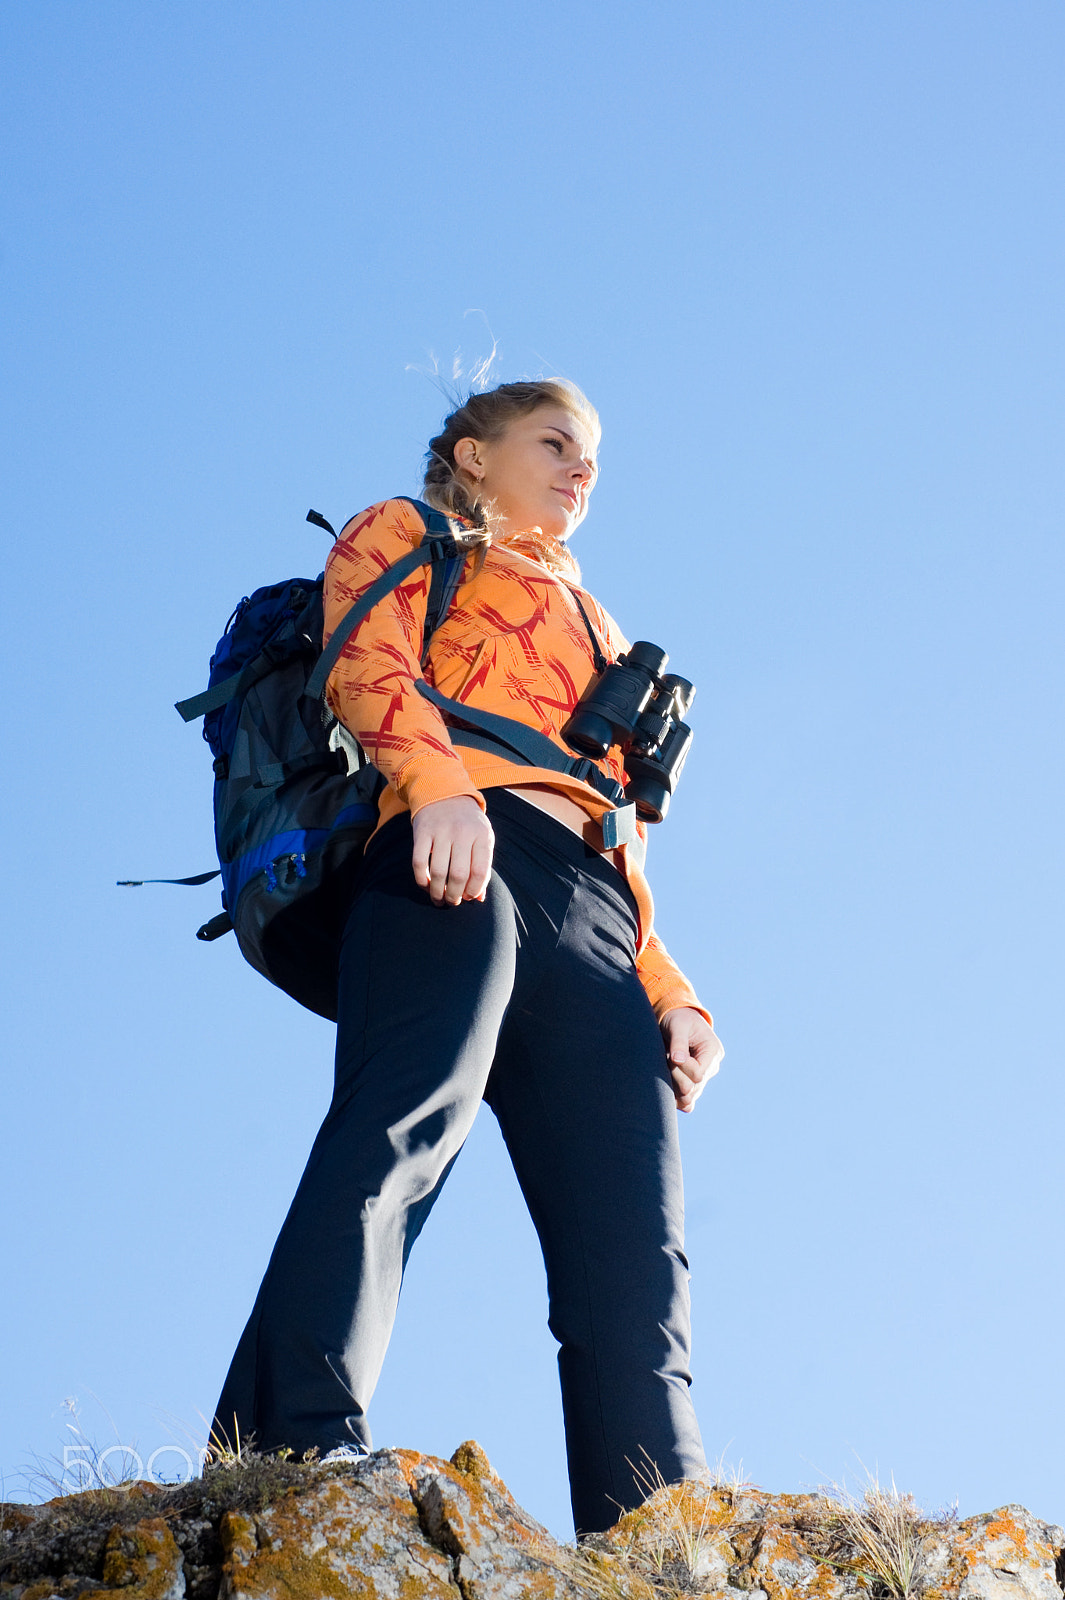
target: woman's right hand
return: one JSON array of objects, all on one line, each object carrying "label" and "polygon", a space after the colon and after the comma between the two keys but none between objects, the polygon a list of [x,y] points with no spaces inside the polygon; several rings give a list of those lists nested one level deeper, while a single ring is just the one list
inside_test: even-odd
[{"label": "woman's right hand", "polygon": [[415,881],[429,892],[434,904],[458,905],[464,900],[484,900],[490,875],[494,848],[494,833],[486,814],[471,796],[462,795],[424,805],[413,818],[413,868]]}]

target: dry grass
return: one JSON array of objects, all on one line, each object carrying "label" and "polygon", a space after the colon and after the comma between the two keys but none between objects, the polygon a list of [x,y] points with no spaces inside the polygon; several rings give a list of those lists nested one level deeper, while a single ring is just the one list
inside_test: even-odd
[{"label": "dry grass", "polygon": [[[84,1430],[79,1402],[76,1397],[68,1397],[61,1406],[67,1417],[64,1427],[69,1437],[65,1441],[62,1459],[57,1455],[45,1457],[33,1453],[30,1463],[22,1472],[25,1488],[35,1499],[44,1500],[64,1495],[115,1490],[133,1481],[138,1458],[135,1448],[118,1443],[102,1447]],[[116,1442],[120,1437],[111,1415],[103,1408]]]},{"label": "dry grass", "polygon": [[752,1480],[744,1475],[742,1458],[736,1465],[726,1461],[724,1451],[714,1463],[706,1469],[708,1480],[715,1488],[726,1489],[734,1494],[743,1490],[757,1487]]},{"label": "dry grass", "polygon": [[[234,1417],[234,1435],[232,1439],[225,1430],[212,1426],[209,1432],[203,1467],[204,1473],[220,1468],[243,1467],[260,1458],[256,1448],[255,1434],[242,1438],[238,1421]],[[291,1450],[285,1449],[277,1453],[279,1459],[287,1460],[294,1454]]]},{"label": "dry grass", "polygon": [[876,1475],[871,1475],[860,1497],[833,1483],[815,1500],[809,1526],[803,1529],[812,1554],[838,1569],[864,1577],[875,1595],[883,1600],[914,1600],[923,1592],[926,1560],[931,1543],[948,1528],[955,1515],[948,1512],[932,1516],[922,1511],[912,1496],[899,1492],[892,1478],[889,1488],[882,1485]]},{"label": "dry grass", "polygon": [[561,1551],[552,1552],[550,1559],[561,1575],[576,1587],[582,1596],[587,1595],[592,1600],[660,1600],[661,1590],[652,1584],[623,1557],[613,1556],[590,1547],[562,1547]]},{"label": "dry grass", "polygon": [[736,1491],[745,1485],[741,1469],[726,1468],[721,1460],[698,1482],[667,1483],[656,1463],[645,1455],[639,1467],[629,1462],[646,1500],[624,1518],[625,1540],[619,1545],[617,1535],[598,1536],[586,1542],[584,1551],[610,1550],[645,1590],[659,1597],[697,1594],[718,1586],[718,1577],[707,1572],[711,1557],[727,1540],[735,1521],[730,1513],[723,1514],[722,1500],[714,1498],[715,1491],[724,1491],[729,1503]]}]

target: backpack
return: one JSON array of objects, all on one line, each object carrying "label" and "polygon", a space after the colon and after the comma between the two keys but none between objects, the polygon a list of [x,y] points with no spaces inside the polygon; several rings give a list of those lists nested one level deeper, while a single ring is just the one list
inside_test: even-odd
[{"label": "backpack", "polygon": [[[175,705],[185,722],[204,717],[203,735],[213,753],[215,834],[220,870],[183,882],[204,882],[221,875],[223,912],[198,929],[198,938],[211,941],[234,929],[242,954],[260,973],[313,1012],[335,1021],[339,944],[354,881],[367,839],[377,825],[377,798],[385,782],[354,739],[323,702],[325,682],[349,636],[374,604],[421,564],[433,567],[423,642],[423,663],[434,631],[445,618],[462,575],[466,554],[481,540],[424,503],[411,501],[427,525],[421,544],[383,573],[341,620],[326,652],[322,652],[324,572],[314,579],[295,578],[256,590],[236,607],[211,657],[208,689]],[[325,518],[311,511],[307,519],[335,534]]]},{"label": "backpack", "polygon": [[[421,659],[425,666],[433,635],[446,618],[463,574],[467,554],[485,542],[482,530],[464,528],[422,502],[408,498],[426,524],[422,542],[375,579],[341,620],[323,651],[323,573],[314,579],[296,578],[256,590],[235,608],[211,658],[208,688],[175,706],[186,723],[204,717],[203,736],[211,748],[215,781],[213,803],[219,869],[184,879],[124,880],[123,887],[154,881],[199,886],[221,875],[223,911],[198,929],[197,938],[211,942],[233,929],[242,955],[268,980],[319,1016],[336,1021],[339,945],[365,845],[378,823],[377,801],[385,780],[324,702],[325,684],[348,639],[373,606],[422,564],[432,566]],[[547,736],[513,719],[450,700],[421,678],[415,688],[447,717],[451,743],[502,752],[509,760],[573,775],[595,787],[616,808],[624,803],[623,789],[586,757],[568,755]],[[312,509],[306,519],[337,536],[325,518]]]}]

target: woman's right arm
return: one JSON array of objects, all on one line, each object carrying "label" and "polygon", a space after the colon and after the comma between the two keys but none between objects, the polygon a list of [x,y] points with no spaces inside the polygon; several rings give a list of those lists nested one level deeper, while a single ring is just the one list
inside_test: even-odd
[{"label": "woman's right arm", "polygon": [[[417,692],[430,573],[428,566],[419,568],[375,605],[346,644],[328,682],[326,696],[331,709],[359,740],[371,760],[412,812],[415,839],[413,861],[415,878],[437,904],[483,899],[490,871],[494,840],[481,795],[470,779],[439,712]],[[380,574],[419,542],[425,529],[415,509],[407,501],[394,500],[377,504],[348,523],[334,546],[326,566],[324,598],[326,642],[348,609]]]}]

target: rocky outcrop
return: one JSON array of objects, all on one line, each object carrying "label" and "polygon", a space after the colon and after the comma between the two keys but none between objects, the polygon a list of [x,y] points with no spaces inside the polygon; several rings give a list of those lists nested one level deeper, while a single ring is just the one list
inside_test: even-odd
[{"label": "rocky outcrop", "polygon": [[660,1596],[709,1595],[721,1600],[1062,1600],[1065,1534],[1014,1505],[969,1520],[923,1516],[908,1498],[872,1486],[859,1503],[837,1495],[772,1496],[748,1485],[724,1485],[711,1478],[658,1488],[611,1529],[576,1546],[560,1545],[516,1504],[476,1443],[467,1443],[448,1462],[406,1451],[380,1451],[359,1464],[325,1464],[256,1458],[213,1468],[201,1479],[172,1489],[144,1483],[66,1496],[40,1506],[0,1505],[0,1600],[347,1600],[654,1600]]}]

